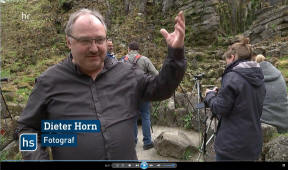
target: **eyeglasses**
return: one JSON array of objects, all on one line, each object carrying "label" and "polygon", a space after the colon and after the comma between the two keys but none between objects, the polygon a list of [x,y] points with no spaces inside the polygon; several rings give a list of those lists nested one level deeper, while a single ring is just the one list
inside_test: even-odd
[{"label": "eyeglasses", "polygon": [[70,37],[74,39],[80,43],[81,45],[86,46],[91,46],[94,40],[96,44],[101,45],[108,39],[106,37],[102,37],[94,38],[95,39],[91,38],[92,39],[88,38],[77,38],[71,35],[67,35]]}]

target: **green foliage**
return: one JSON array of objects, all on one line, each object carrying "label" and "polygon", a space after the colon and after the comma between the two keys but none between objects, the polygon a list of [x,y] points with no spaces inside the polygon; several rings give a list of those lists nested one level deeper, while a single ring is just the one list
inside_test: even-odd
[{"label": "green foliage", "polygon": [[157,120],[159,116],[159,108],[161,104],[161,102],[159,101],[157,102],[153,102],[152,104],[152,108],[153,108],[151,112],[152,117],[156,118]]},{"label": "green foliage", "polygon": [[190,160],[191,158],[192,153],[189,147],[185,150],[185,151],[183,155],[183,159],[186,160]]},{"label": "green foliage", "polygon": [[[7,160],[8,151],[1,151],[0,154],[0,161],[3,160]],[[7,142],[7,138],[4,136],[0,135],[0,146],[1,146]]]},{"label": "green foliage", "polygon": [[191,124],[192,117],[192,113],[190,111],[188,114],[187,113],[183,119],[184,123],[184,128],[189,129],[192,127]]},{"label": "green foliage", "polygon": [[288,78],[288,68],[280,67],[279,68],[279,69],[284,77],[284,78]]},{"label": "green foliage", "polygon": [[29,83],[33,82],[32,83],[36,80],[35,79],[34,77],[24,76],[22,80],[24,82]]},{"label": "green foliage", "polygon": [[18,89],[16,92],[16,93],[18,96],[22,96],[25,102],[27,101],[31,92],[31,89],[25,88],[20,88],[22,89]]},{"label": "green foliage", "polygon": [[5,78],[3,77],[8,78],[10,77],[10,70],[6,69],[2,69],[0,70],[1,74],[1,78]]},{"label": "green foliage", "polygon": [[63,5],[67,0],[58,0],[58,3],[59,7],[62,7]]},{"label": "green foliage", "polygon": [[269,26],[275,31],[276,30],[277,24],[274,23]]},{"label": "green foliage", "polygon": [[5,144],[7,140],[6,137],[1,135],[0,138],[0,144],[1,146],[4,142]]},{"label": "green foliage", "polygon": [[220,26],[223,31],[228,35],[233,35],[244,32],[252,23],[255,19],[256,15],[256,11],[260,8],[262,0],[251,0],[251,2],[249,1],[233,1],[227,2],[221,1],[217,6],[217,11],[220,16]]},{"label": "green foliage", "polygon": [[[9,157],[8,159],[9,151],[5,150],[7,151],[1,151],[0,154],[0,161],[5,160],[11,159],[10,156]],[[4,136],[1,135],[0,138],[0,145],[3,146],[1,145],[6,144],[8,139]],[[22,160],[22,156],[21,152],[18,152],[12,159],[12,160]],[[14,156],[14,153],[13,154]]]},{"label": "green foliage", "polygon": [[7,3],[11,3],[12,1],[12,3],[21,2],[27,2],[27,0],[1,0]]},{"label": "green foliage", "polygon": [[21,152],[18,152],[14,157],[13,161],[14,160],[23,160]]},{"label": "green foliage", "polygon": [[229,8],[227,3],[221,2],[217,5],[217,11],[220,15],[220,25],[221,23],[220,27],[226,32],[224,33],[231,34],[230,22],[231,16],[231,8]]},{"label": "green foliage", "polygon": [[9,151],[1,151],[0,154],[0,161],[7,160],[8,152]]},{"label": "green foliage", "polygon": [[[278,68],[281,72],[283,76],[283,77],[287,79],[288,77],[288,56],[283,56],[285,57],[281,57],[279,61]],[[288,85],[287,87],[287,93],[288,91]]]},{"label": "green foliage", "polygon": [[288,137],[288,133],[273,133],[272,135],[272,139],[274,139],[281,136]]}]

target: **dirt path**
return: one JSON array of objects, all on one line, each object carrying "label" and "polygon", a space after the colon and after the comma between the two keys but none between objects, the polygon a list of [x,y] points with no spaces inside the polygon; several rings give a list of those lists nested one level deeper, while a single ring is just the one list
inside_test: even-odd
[{"label": "dirt path", "polygon": [[[144,160],[146,161],[153,160],[178,161],[184,161],[175,158],[169,157],[165,157],[158,155],[155,149],[153,148],[152,148],[148,150],[143,150],[143,142],[142,140],[143,138],[141,126],[138,126],[138,142],[136,147],[137,157],[138,155],[138,160]],[[165,131],[171,131],[176,132],[180,130],[179,128],[174,127],[170,127],[158,126],[154,125],[153,127],[152,140],[154,141],[160,134],[161,133]],[[192,140],[190,141],[194,141],[196,145],[199,143],[199,134],[193,131],[181,130]]]}]

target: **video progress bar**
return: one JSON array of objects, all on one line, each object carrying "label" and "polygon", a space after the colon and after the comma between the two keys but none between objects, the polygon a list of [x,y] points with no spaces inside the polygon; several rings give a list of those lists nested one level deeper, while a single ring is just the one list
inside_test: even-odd
[{"label": "video progress bar", "polygon": [[144,162],[140,163],[140,162],[138,163],[112,163],[112,168],[139,168],[143,169],[152,168],[176,168],[177,166],[177,164],[175,163],[154,163]]}]

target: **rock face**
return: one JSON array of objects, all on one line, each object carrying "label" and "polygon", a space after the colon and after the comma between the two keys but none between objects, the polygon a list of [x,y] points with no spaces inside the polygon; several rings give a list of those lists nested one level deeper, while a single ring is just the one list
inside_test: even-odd
[{"label": "rock face", "polygon": [[276,6],[270,6],[259,10],[255,21],[253,23],[250,30],[245,32],[245,35],[250,37],[251,43],[254,44],[277,36],[282,37],[287,36],[288,34],[288,6],[286,5],[285,5],[280,7]]},{"label": "rock face", "polygon": [[15,138],[14,133],[17,126],[17,124],[15,120],[10,118],[6,118],[8,119],[1,119],[1,137],[0,150],[3,150],[12,140],[13,142],[14,136]]},{"label": "rock face", "polygon": [[279,58],[280,58],[288,55],[288,42],[284,42],[287,40],[283,39],[283,43],[282,41],[276,42],[268,42],[264,41],[253,45],[254,47],[254,52],[257,54],[263,54],[264,56],[268,56],[274,58],[272,57]]},{"label": "rock face", "polygon": [[263,123],[261,123],[262,133],[263,138],[263,142],[266,143],[270,141],[275,133],[277,133],[277,128],[273,126]]},{"label": "rock face", "polygon": [[25,105],[23,104],[17,104],[12,102],[8,102],[8,104],[7,102],[8,108],[13,117],[21,114],[23,110],[25,107]]},{"label": "rock face", "polygon": [[155,144],[155,148],[157,151],[157,153],[163,156],[167,156],[172,157],[179,159],[187,159],[189,156],[194,155],[198,153],[198,151],[197,146],[200,144],[195,143],[195,140],[190,139],[186,136],[184,132],[179,131],[177,132],[163,132],[156,138],[154,142]]},{"label": "rock face", "polygon": [[13,160],[15,156],[18,152],[19,150],[19,146],[18,142],[14,140],[13,142],[12,142],[3,149],[0,153],[0,155],[1,155],[7,159],[8,160]]},{"label": "rock face", "polygon": [[264,161],[287,161],[288,159],[288,136],[286,135],[278,134],[277,129],[276,127],[263,123],[261,123],[262,132],[263,138],[263,146],[261,156],[261,160]]},{"label": "rock face", "polygon": [[269,4],[270,5],[281,5],[281,4],[285,3],[285,0],[262,0],[265,2]]},{"label": "rock face", "polygon": [[189,37],[187,38],[190,39],[196,45],[209,45],[213,43],[217,40],[217,36],[218,36],[217,32],[219,25],[219,17],[216,11],[216,6],[218,2],[218,0],[211,0],[207,1],[197,0],[188,0],[183,6],[180,10],[184,10],[186,16],[187,24],[187,30],[192,32],[188,32]]},{"label": "rock face", "polygon": [[174,0],[163,0],[163,3],[162,6],[163,4],[162,13],[166,13],[174,4]]},{"label": "rock face", "polygon": [[[199,112],[199,117],[198,115],[198,111],[196,108],[198,100],[195,91],[194,93],[188,92],[187,94],[181,93],[176,93],[175,95],[175,99],[172,97],[165,101],[161,102],[161,104],[159,105],[154,105],[153,109],[151,112],[152,117],[151,119],[153,124],[172,127],[182,127],[192,129],[198,132],[199,132],[199,128],[202,129],[204,125],[203,120],[205,119],[205,115],[204,108],[200,109]],[[207,116],[211,115],[210,111],[206,108],[206,114]]]},{"label": "rock face", "polygon": [[140,1],[132,0],[125,0],[124,2],[125,6],[125,10],[126,14],[127,14],[132,11],[136,9],[140,11],[138,12],[144,13],[145,11],[147,0]]},{"label": "rock face", "polygon": [[267,144],[264,149],[265,157],[265,161],[288,161],[288,136],[282,135],[284,136],[280,136],[274,139]]}]

